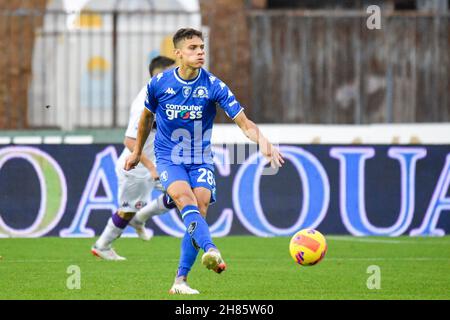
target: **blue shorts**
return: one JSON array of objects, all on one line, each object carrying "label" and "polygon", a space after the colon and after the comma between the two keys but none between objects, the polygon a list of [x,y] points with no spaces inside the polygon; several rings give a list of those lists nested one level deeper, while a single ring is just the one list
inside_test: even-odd
[{"label": "blue shorts", "polygon": [[203,187],[209,189],[211,192],[210,204],[216,202],[216,187],[214,171],[214,166],[210,164],[174,164],[171,162],[160,159],[161,160],[157,160],[157,170],[160,177],[160,180],[166,191],[174,181],[186,181],[192,188]]}]

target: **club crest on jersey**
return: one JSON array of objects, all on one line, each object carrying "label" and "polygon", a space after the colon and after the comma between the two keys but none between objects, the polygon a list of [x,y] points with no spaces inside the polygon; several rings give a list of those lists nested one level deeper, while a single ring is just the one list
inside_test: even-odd
[{"label": "club crest on jersey", "polygon": [[184,86],[182,89],[183,96],[186,98],[188,98],[190,96],[192,88],[189,86]]},{"label": "club crest on jersey", "polygon": [[203,86],[200,86],[195,88],[193,93],[193,97],[198,98],[208,98],[208,92],[207,88]]},{"label": "club crest on jersey", "polygon": [[135,208],[139,210],[145,206],[146,204],[146,202],[140,201],[139,201],[135,204]]}]

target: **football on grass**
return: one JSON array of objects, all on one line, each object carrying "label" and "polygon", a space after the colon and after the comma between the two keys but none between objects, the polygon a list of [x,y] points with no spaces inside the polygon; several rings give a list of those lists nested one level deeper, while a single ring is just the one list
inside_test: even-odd
[{"label": "football on grass", "polygon": [[325,255],[327,250],[327,246],[325,237],[318,231],[313,229],[304,229],[297,232],[291,239],[289,247],[290,253],[293,259],[299,264],[303,266],[310,266],[314,265],[318,263],[323,259]]}]

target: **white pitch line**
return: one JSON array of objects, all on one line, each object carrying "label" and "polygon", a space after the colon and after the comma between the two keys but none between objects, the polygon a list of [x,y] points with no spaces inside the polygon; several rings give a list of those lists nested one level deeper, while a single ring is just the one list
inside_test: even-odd
[{"label": "white pitch line", "polygon": [[[126,261],[124,262],[112,261],[108,261],[101,259],[100,259],[93,257],[93,259],[81,261],[65,260],[40,260],[36,259],[24,260],[11,260],[5,259],[4,255],[2,259],[0,262],[0,266],[4,263],[68,263],[73,264],[96,263],[108,262],[113,263],[126,263]],[[141,260],[129,260],[135,263],[148,263],[153,261],[151,260],[145,260],[139,259]],[[164,261],[173,262],[178,262],[178,260],[176,259],[168,259]]]},{"label": "white pitch line", "polygon": [[[331,257],[324,260],[331,261],[450,261],[450,257],[448,258],[430,257],[414,257],[392,258],[372,257],[350,258],[352,257],[344,258],[346,257],[336,258]],[[4,259],[0,262],[0,266],[4,263],[68,263],[73,264],[96,263],[102,263],[103,260],[98,259],[94,260],[84,261],[62,260],[36,260],[38,259],[30,260],[4,260]],[[135,263],[147,263],[152,261],[148,260],[138,259],[140,260],[129,260],[130,262]],[[266,259],[253,259],[240,259],[238,260],[259,261],[266,261]],[[178,260],[174,259],[172,260],[166,260],[169,262],[177,262]],[[109,263],[127,263],[125,262],[121,262],[113,261]]]},{"label": "white pitch line", "polygon": [[[338,236],[326,236],[326,239],[341,241],[359,242],[374,243],[398,244],[414,244],[414,245],[418,244],[423,245],[450,245],[450,241],[446,242],[435,242],[437,241],[431,242],[421,241],[407,240],[403,241],[399,240],[375,239],[366,238]],[[430,239],[428,238],[423,238],[426,239]]]},{"label": "white pitch line", "polygon": [[329,258],[326,260],[337,261],[450,261],[450,258],[444,258],[424,257],[407,257],[403,258]]}]

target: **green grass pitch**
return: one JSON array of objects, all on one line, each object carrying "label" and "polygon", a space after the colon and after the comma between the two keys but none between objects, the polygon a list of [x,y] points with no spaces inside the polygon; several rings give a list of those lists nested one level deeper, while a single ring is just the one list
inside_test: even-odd
[{"label": "green grass pitch", "polygon": [[[247,236],[232,236],[215,239],[228,266],[228,271],[218,275],[202,266],[198,257],[189,278],[190,285],[200,291],[200,296],[172,296],[168,294],[178,263],[180,239],[166,236],[156,236],[149,242],[128,238],[116,240],[115,247],[120,255],[127,257],[127,261],[115,262],[101,261],[91,255],[90,248],[95,239],[40,238],[36,239],[0,239],[0,299],[156,299],[160,300],[195,299],[230,299],[234,300],[257,299],[269,300],[328,299],[450,299],[450,237],[434,238],[412,238],[408,237],[388,238],[362,238],[327,236],[328,252],[323,261],[316,266],[304,267],[295,264],[288,252],[289,237],[262,238]],[[67,280],[72,275],[67,272],[70,265],[79,266],[81,289],[67,289]],[[368,267],[373,265],[380,267],[380,289],[368,289],[367,282],[372,273],[368,273]]]}]

